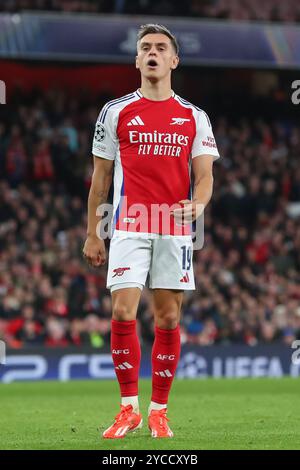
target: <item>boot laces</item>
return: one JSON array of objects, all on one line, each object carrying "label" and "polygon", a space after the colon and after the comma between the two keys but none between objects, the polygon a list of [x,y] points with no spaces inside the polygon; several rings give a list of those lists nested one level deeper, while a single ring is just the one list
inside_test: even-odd
[{"label": "boot laces", "polygon": [[123,420],[128,418],[128,416],[131,412],[132,411],[132,407],[130,404],[126,406],[122,405],[121,406],[121,411],[115,416],[115,420],[117,424],[118,423]]},{"label": "boot laces", "polygon": [[169,419],[166,415],[166,409],[161,409],[163,410],[157,410],[157,412],[155,413],[158,417],[158,423],[160,427],[160,428],[165,429],[169,428],[168,427],[167,423],[169,420]]}]

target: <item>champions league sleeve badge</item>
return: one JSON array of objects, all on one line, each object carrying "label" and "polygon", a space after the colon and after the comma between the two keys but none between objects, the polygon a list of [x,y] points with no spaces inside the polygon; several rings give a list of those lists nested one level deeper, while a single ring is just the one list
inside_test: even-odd
[{"label": "champions league sleeve badge", "polygon": [[98,122],[96,123],[94,139],[97,142],[101,142],[105,139],[106,133],[104,126],[100,123]]}]

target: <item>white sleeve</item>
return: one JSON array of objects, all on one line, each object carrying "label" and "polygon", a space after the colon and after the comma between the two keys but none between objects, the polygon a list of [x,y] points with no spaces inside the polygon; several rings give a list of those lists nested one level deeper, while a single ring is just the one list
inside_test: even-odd
[{"label": "white sleeve", "polygon": [[191,154],[192,158],[205,154],[214,156],[214,161],[220,157],[215,140],[213,133],[211,124],[209,119],[207,115],[203,110],[199,110],[195,116],[196,126],[196,134],[193,142]]},{"label": "white sleeve", "polygon": [[95,126],[95,130],[93,139],[92,152],[94,156],[100,157],[111,160],[114,160],[116,155],[118,144],[118,140],[116,132],[117,123],[118,115],[105,105],[102,109],[99,115]]}]

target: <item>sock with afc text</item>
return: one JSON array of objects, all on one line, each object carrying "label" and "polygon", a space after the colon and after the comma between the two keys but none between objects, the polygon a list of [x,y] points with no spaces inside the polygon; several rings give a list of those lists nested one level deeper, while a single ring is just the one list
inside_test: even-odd
[{"label": "sock with afc text", "polygon": [[152,351],[152,394],[151,401],[160,404],[167,404],[170,391],[177,367],[180,356],[181,343],[180,342],[180,330],[179,325],[175,329],[167,330],[155,327],[155,338]]},{"label": "sock with afc text", "polygon": [[136,320],[120,322],[112,319],[111,332],[111,352],[116,374],[120,387],[121,397],[129,397],[138,396],[138,380],[141,357],[141,352],[140,345],[136,329]]}]

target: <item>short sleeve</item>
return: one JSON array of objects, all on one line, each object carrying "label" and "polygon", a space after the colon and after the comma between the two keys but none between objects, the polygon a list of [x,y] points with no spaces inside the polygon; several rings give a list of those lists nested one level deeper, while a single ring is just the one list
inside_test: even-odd
[{"label": "short sleeve", "polygon": [[214,161],[220,157],[215,140],[213,133],[211,124],[209,118],[205,112],[200,109],[195,117],[196,125],[196,132],[192,147],[192,151],[191,154],[192,158],[202,155],[210,155],[214,156]]},{"label": "short sleeve", "polygon": [[114,160],[116,155],[118,144],[117,134],[116,133],[117,117],[113,111],[105,105],[102,109],[99,115],[95,126],[95,130],[93,139],[92,150],[93,155],[107,159]]}]

